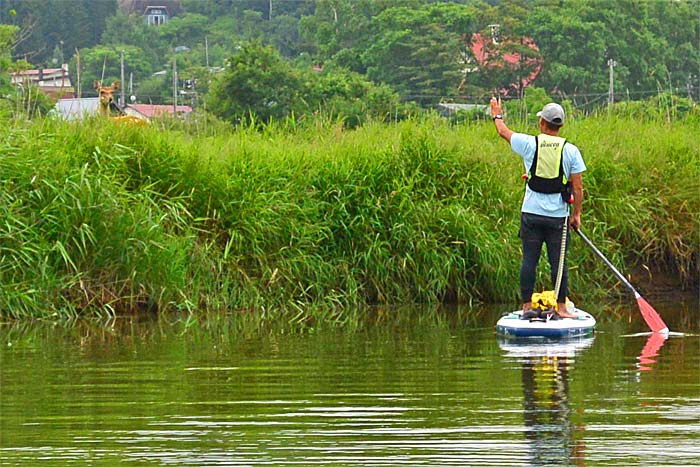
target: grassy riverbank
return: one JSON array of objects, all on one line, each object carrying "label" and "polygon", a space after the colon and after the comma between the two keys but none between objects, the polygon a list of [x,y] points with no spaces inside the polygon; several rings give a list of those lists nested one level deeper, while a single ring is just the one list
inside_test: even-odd
[{"label": "grassy riverbank", "polygon": [[[343,307],[380,303],[516,301],[520,251],[517,228],[522,192],[521,161],[496,134],[490,122],[450,126],[442,120],[413,121],[391,125],[371,124],[354,131],[344,131],[341,125],[207,133],[206,137],[160,128],[129,128],[93,121],[80,125],[47,120],[28,123],[6,123],[0,139],[0,312],[6,319],[155,310],[225,310],[250,320],[301,323],[317,319],[344,321]],[[598,117],[570,123],[563,134],[582,148],[589,169],[585,175],[584,229],[595,243],[619,265],[642,264],[680,276],[688,284],[697,284],[700,247],[700,150],[696,142],[700,128],[696,122],[670,124]],[[614,286],[614,279],[581,242],[574,241],[570,264],[572,268],[572,297],[577,302]]]}]

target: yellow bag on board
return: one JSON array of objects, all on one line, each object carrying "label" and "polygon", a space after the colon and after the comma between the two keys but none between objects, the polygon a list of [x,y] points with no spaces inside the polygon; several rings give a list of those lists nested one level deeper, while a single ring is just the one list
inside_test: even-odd
[{"label": "yellow bag on board", "polygon": [[[531,302],[533,309],[547,310],[552,309],[556,309],[557,301],[553,289],[548,291],[536,292],[532,294]],[[575,307],[573,303],[567,297],[566,302],[567,310],[574,309]]]}]

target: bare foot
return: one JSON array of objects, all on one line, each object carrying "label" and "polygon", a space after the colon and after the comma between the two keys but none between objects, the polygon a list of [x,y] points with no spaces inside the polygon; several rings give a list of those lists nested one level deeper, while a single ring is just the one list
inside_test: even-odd
[{"label": "bare foot", "polygon": [[579,317],[575,314],[570,313],[566,310],[561,310],[563,311],[557,311],[557,315],[561,318],[577,318]]}]

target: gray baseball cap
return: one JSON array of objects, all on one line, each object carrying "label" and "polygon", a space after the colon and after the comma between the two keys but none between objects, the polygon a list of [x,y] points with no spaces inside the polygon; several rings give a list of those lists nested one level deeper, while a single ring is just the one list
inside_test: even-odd
[{"label": "gray baseball cap", "polygon": [[556,125],[563,125],[565,118],[565,113],[563,108],[559,104],[555,103],[549,103],[544,106],[542,110],[535,115],[542,118],[548,122],[552,123]]}]

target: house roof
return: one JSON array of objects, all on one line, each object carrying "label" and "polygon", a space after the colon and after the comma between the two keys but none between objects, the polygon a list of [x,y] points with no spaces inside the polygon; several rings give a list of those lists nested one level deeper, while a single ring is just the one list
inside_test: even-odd
[{"label": "house roof", "polygon": [[71,95],[74,91],[68,71],[68,65],[64,65],[60,68],[49,68],[25,70],[11,73],[11,84],[18,86],[23,86],[28,83],[37,86],[43,93],[54,96]]},{"label": "house roof", "polygon": [[[173,105],[140,104],[127,104],[126,109],[132,109],[146,117],[151,118],[167,114],[173,115]],[[187,105],[177,105],[177,112],[181,114],[188,114],[192,112],[192,107]]]},{"label": "house roof", "polygon": [[448,109],[456,111],[463,110],[484,110],[488,108],[488,106],[483,104],[473,104],[451,103],[439,103],[438,108]]},{"label": "house roof", "polygon": [[45,68],[41,69],[34,69],[15,72],[12,73],[13,76],[38,76],[41,74],[48,76],[54,74],[59,75],[57,76],[62,76],[64,69],[62,68]]}]

